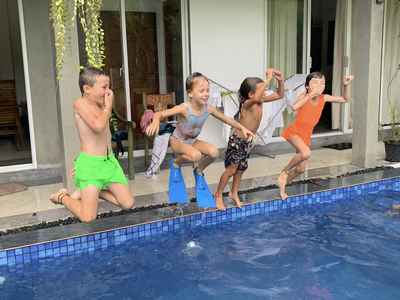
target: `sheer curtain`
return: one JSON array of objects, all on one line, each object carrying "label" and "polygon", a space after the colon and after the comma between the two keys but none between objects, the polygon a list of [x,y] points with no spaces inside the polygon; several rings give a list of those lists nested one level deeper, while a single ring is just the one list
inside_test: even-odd
[{"label": "sheer curtain", "polygon": [[297,14],[298,0],[269,0],[267,8],[268,13],[267,20],[267,39],[268,43],[267,54],[269,66],[277,68],[284,72],[286,77],[296,73],[297,65]]},{"label": "sheer curtain", "polygon": [[[302,37],[303,27],[303,17],[302,10],[303,0],[267,0],[267,50],[267,59],[268,67],[273,67],[283,71],[285,78],[297,73],[298,65],[298,60],[302,60],[302,53],[299,54],[299,49],[302,49],[302,40],[298,39],[299,33],[299,29]],[[284,126],[293,120],[286,110],[283,112]]]},{"label": "sheer curtain", "polygon": [[[387,0],[385,24],[385,45],[384,58],[382,90],[382,95],[381,99],[382,103],[382,123],[387,124],[391,123],[389,111],[389,101],[396,103],[400,107],[400,71],[398,71],[400,63],[400,0]],[[388,88],[391,80],[390,91]]]}]

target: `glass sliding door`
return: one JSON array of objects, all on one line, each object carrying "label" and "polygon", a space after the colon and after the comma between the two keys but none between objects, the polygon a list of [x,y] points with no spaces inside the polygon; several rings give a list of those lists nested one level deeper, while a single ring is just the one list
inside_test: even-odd
[{"label": "glass sliding door", "polygon": [[[135,131],[135,150],[144,149],[144,135],[140,129],[140,119],[144,111],[143,100],[143,94],[160,94],[174,92],[178,103],[183,100],[184,92],[182,78],[182,57],[181,8],[180,0],[124,0],[120,1],[110,0],[104,0],[101,16],[103,24],[105,41],[105,70],[110,76],[115,95],[115,104],[117,112],[127,119],[133,120],[137,125]],[[123,129],[124,125],[119,123],[119,129]]]},{"label": "glass sliding door", "polygon": [[[335,29],[336,13],[337,0],[332,0],[325,3],[317,0],[311,0],[311,38],[310,45],[311,67],[310,72],[320,71],[324,74],[326,81],[325,93],[332,94],[332,82],[334,58]],[[332,131],[332,119],[332,103],[326,103],[319,122],[314,129],[314,133],[326,133]],[[338,116],[340,119],[340,110]],[[337,130],[339,128],[335,126]]]},{"label": "glass sliding door", "polygon": [[381,125],[388,125],[392,123],[390,111],[391,102],[392,103],[398,106],[400,105],[400,2],[396,0],[389,0],[385,2],[385,15],[384,42],[383,65],[381,102],[380,119]]},{"label": "glass sliding door", "polygon": [[[130,71],[125,69],[124,52],[124,28],[123,30],[124,21],[121,17],[121,4],[125,4],[121,1],[109,0],[104,0],[101,15],[104,32],[105,56],[105,71],[110,77],[111,87],[114,93],[114,111],[127,120],[131,120],[131,109],[129,96],[126,92],[127,88],[125,78]],[[127,131],[125,123],[118,122],[115,129]]]},{"label": "glass sliding door", "polygon": [[[104,44],[105,48],[104,53],[105,56],[103,69],[110,78],[110,84],[114,94],[113,111],[126,120],[131,120],[131,111],[129,95],[126,91],[129,86],[126,85],[125,75],[130,71],[125,69],[124,50],[124,36],[123,23],[124,21],[121,17],[121,3],[124,4],[123,1],[111,0],[103,0],[103,4],[100,15],[104,32]],[[82,67],[87,65],[84,36],[80,24],[78,28],[80,63]],[[116,120],[115,120],[112,125],[111,131],[118,130],[124,135],[123,139],[127,139],[127,130],[126,123]]]},{"label": "glass sliding door", "polygon": [[[132,118],[138,125],[144,111],[143,102],[143,94],[162,94],[174,92],[178,103],[183,99],[182,61],[181,5],[180,0],[125,0],[125,7],[126,30],[127,48],[127,60],[129,68],[129,81],[132,112]],[[138,127],[135,133],[136,143],[136,149],[144,149],[144,135]]]},{"label": "glass sliding door", "polygon": [[32,157],[30,125],[30,102],[27,96],[23,53],[20,22],[21,3],[17,1],[5,0],[0,0],[0,36],[1,40],[0,47],[0,167],[14,166],[28,164],[32,164]]},{"label": "glass sliding door", "polygon": [[[340,95],[342,92],[342,87],[343,77],[349,73],[351,26],[351,0],[332,0],[325,3],[318,0],[309,0],[311,18],[310,23],[310,43],[309,48],[311,60],[310,68],[310,72],[319,71],[325,75],[326,83],[325,93],[329,94]],[[350,104],[327,103],[324,108],[320,120],[313,133],[319,133],[346,132],[351,126],[349,123],[351,116]]]}]

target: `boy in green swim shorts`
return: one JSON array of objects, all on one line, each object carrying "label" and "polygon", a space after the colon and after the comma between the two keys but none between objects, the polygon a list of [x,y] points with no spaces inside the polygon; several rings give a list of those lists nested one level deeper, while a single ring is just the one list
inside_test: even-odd
[{"label": "boy in green swim shorts", "polygon": [[80,153],[74,164],[74,182],[78,190],[70,196],[65,188],[50,196],[50,200],[56,204],[62,204],[83,222],[90,222],[97,218],[98,199],[100,197],[124,209],[131,209],[134,204],[134,199],[128,187],[128,182],[120,166],[111,149],[111,134],[109,128],[109,120],[111,115],[113,99],[113,93],[110,87],[109,77],[101,70],[91,67],[86,67],[80,72],[79,81],[82,96],[74,102],[74,116],[80,139]]}]

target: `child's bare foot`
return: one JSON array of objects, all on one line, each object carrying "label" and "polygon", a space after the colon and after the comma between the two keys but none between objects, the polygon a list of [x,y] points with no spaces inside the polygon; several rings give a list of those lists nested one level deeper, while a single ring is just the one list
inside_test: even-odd
[{"label": "child's bare foot", "polygon": [[241,200],[240,199],[237,193],[235,193],[229,192],[229,196],[235,203],[238,208],[241,208],[242,206]]},{"label": "child's bare foot", "polygon": [[67,195],[67,191],[64,187],[57,192],[51,195],[49,199],[51,199],[49,200],[55,204],[63,205],[62,200],[65,195]]},{"label": "child's bare foot", "polygon": [[216,206],[218,210],[225,210],[226,208],[224,204],[222,194],[217,193],[214,195],[216,202]]},{"label": "child's bare foot", "polygon": [[75,190],[70,196],[71,198],[79,200],[81,197],[81,195],[80,190]]},{"label": "child's bare foot", "polygon": [[283,171],[282,171],[278,178],[278,184],[280,191],[280,195],[282,200],[286,200],[288,197],[287,192],[286,194],[285,189],[287,182],[288,175],[287,172]]},{"label": "child's bare foot", "polygon": [[397,211],[395,212],[400,212],[400,204],[393,204],[392,206],[392,210]]}]

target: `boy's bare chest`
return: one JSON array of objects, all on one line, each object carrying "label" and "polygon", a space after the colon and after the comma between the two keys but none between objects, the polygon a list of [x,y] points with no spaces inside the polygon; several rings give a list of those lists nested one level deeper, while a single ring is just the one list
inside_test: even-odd
[{"label": "boy's bare chest", "polygon": [[262,104],[255,104],[257,105],[252,105],[251,107],[246,109],[242,111],[243,116],[247,119],[247,118],[255,120],[261,119],[262,117],[263,109]]},{"label": "boy's bare chest", "polygon": [[97,131],[97,132],[91,129],[87,123],[83,120],[79,114],[75,113],[75,123],[78,130],[79,135],[84,137],[87,138],[96,140],[97,139],[102,139],[106,136],[109,129],[107,126],[103,129],[105,130]]},{"label": "boy's bare chest", "polygon": [[253,105],[252,107],[245,110],[242,110],[240,119],[240,123],[245,127],[255,133],[258,128],[262,118],[262,105]]}]

